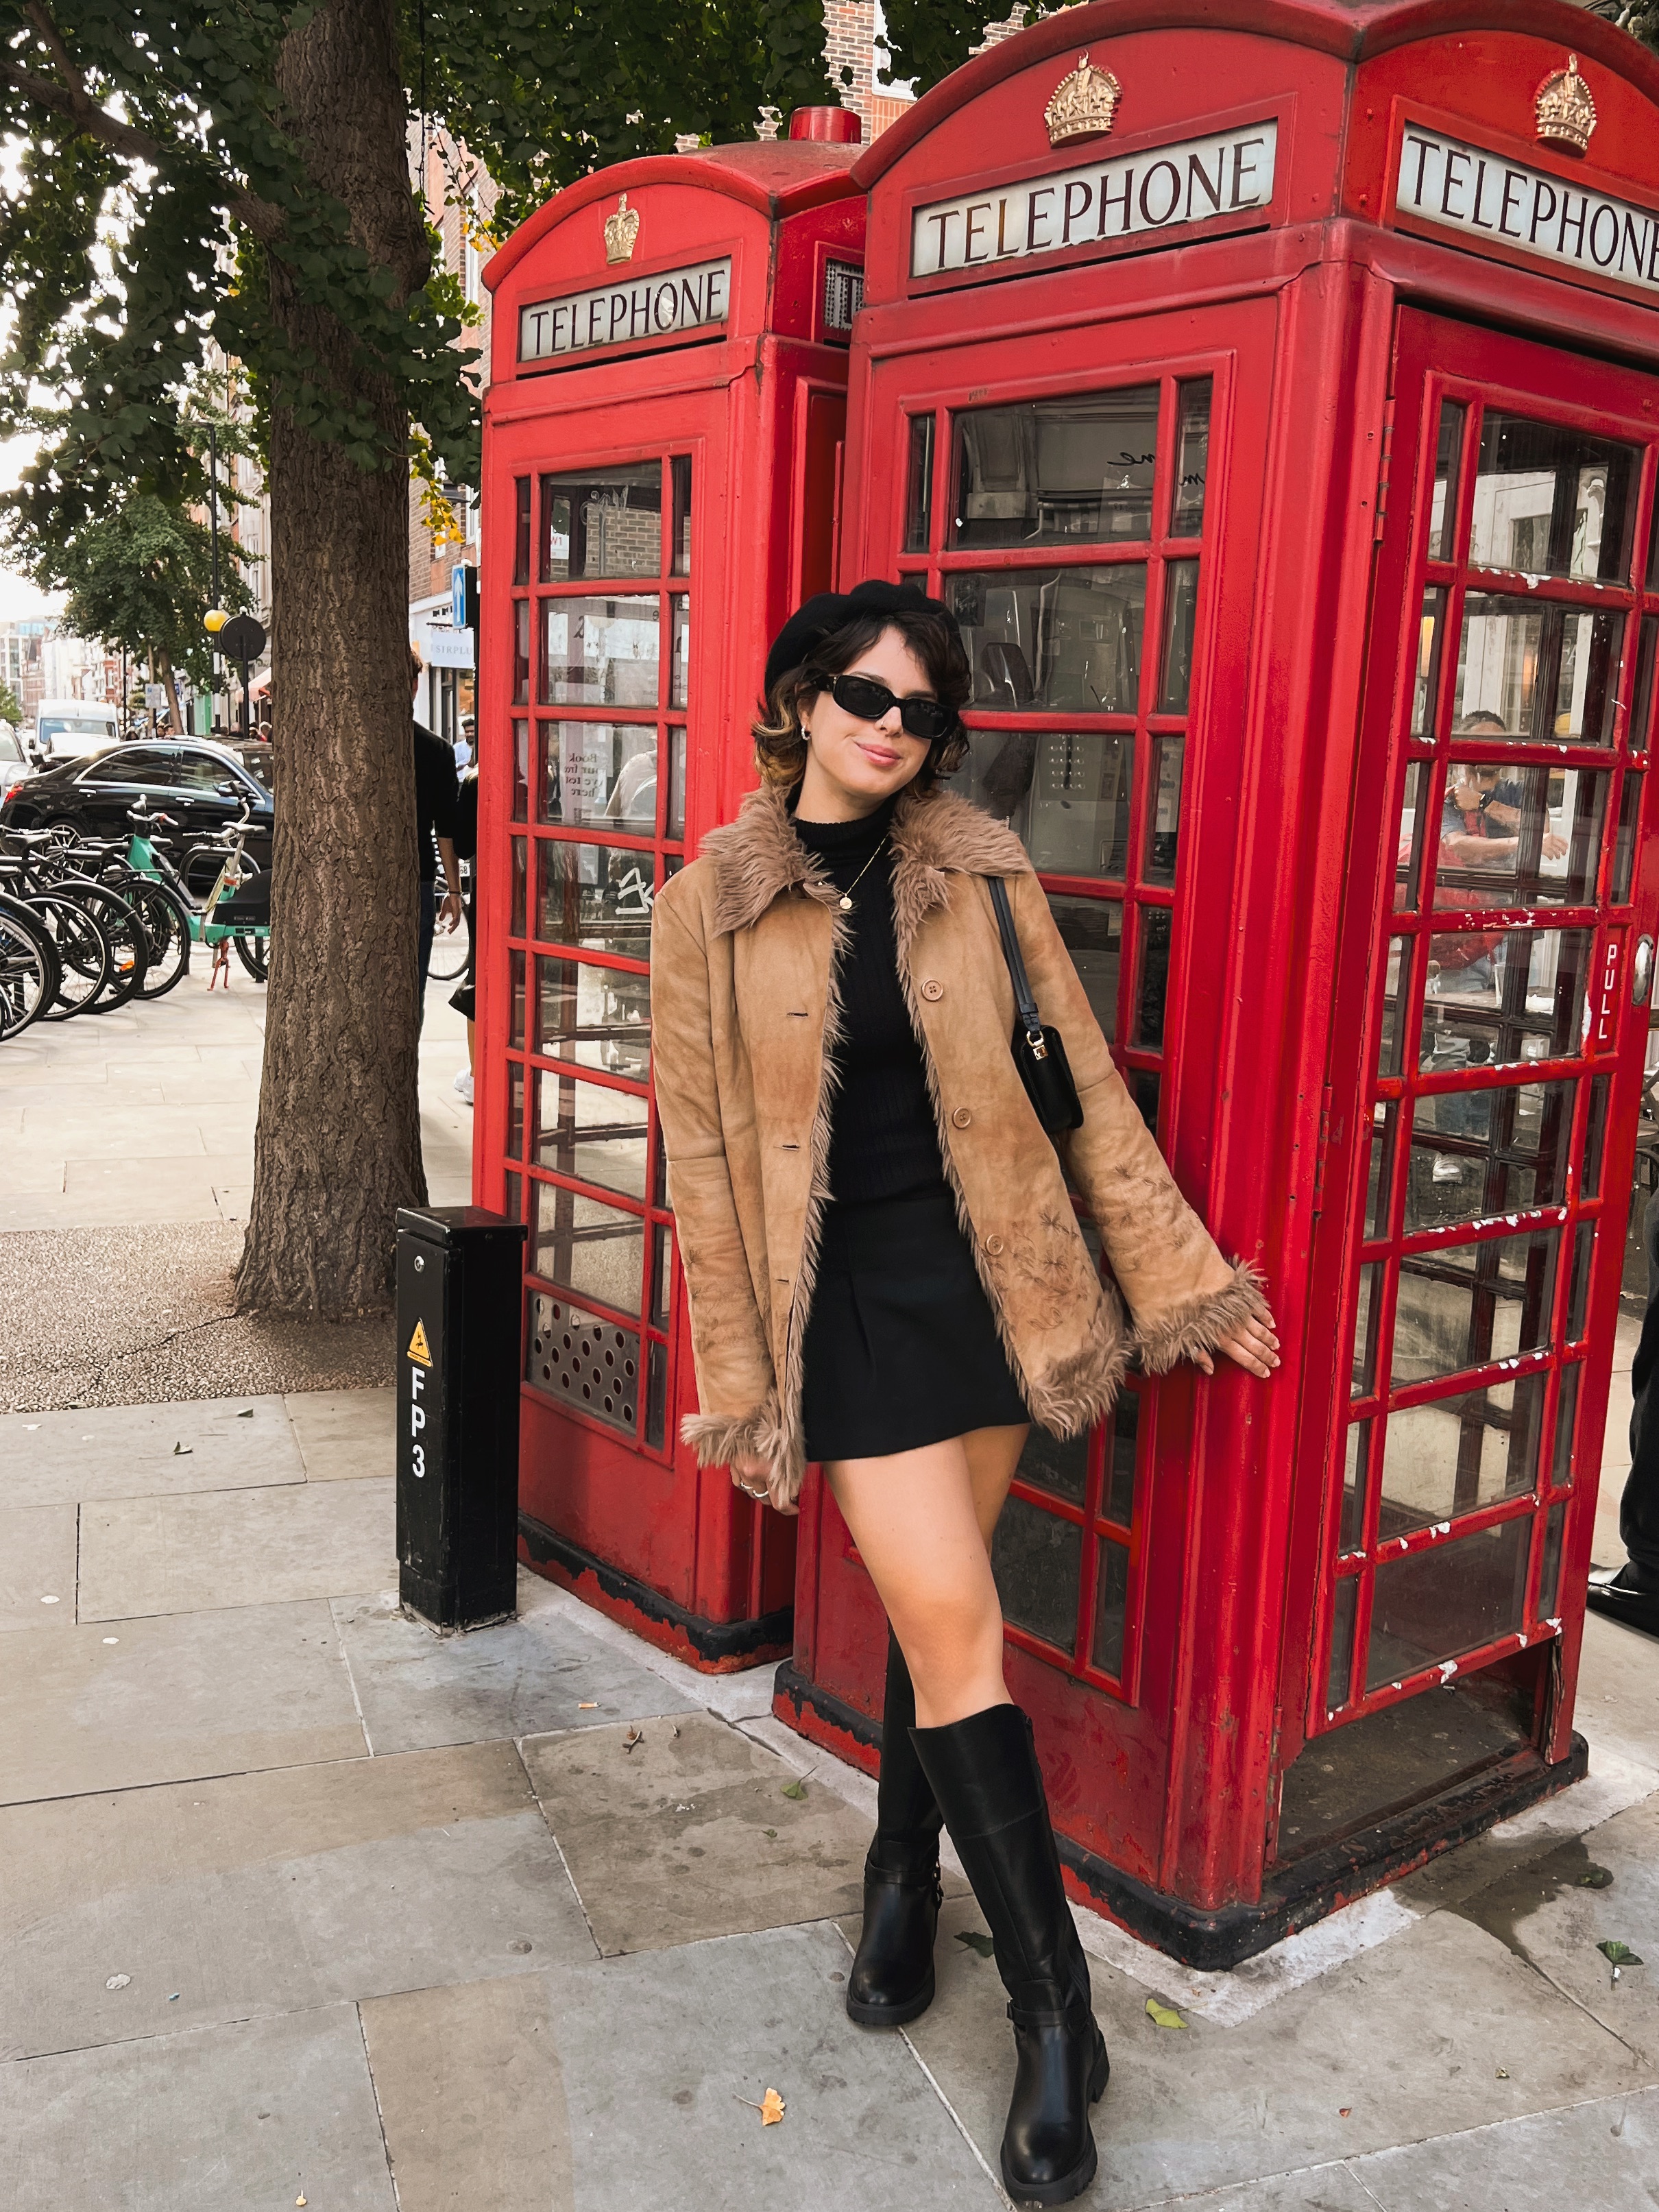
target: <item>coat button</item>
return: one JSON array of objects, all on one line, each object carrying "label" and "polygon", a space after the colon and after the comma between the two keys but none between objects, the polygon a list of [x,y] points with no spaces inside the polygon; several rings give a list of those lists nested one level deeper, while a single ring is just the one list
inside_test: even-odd
[{"label": "coat button", "polygon": [[1004,1249],[1004,1241],[999,1235],[994,1234],[985,1238],[983,1249],[988,1255],[994,1258],[1000,1255]]},{"label": "coat button", "polygon": [[944,997],[945,986],[936,979],[930,978],[924,981],[921,987],[921,996],[929,1002],[936,1002]]},{"label": "coat button", "polygon": [[965,1128],[970,1125],[973,1118],[971,1111],[964,1106],[954,1109],[951,1115],[951,1120],[954,1126],[959,1128]]}]

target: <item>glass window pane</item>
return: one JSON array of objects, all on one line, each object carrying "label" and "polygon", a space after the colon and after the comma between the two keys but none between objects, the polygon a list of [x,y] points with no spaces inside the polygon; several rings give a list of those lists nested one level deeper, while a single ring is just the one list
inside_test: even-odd
[{"label": "glass window pane", "polygon": [[1418,1098],[1413,1108],[1412,1158],[1404,1224],[1406,1234],[1565,1202],[1577,1085],[1565,1082],[1442,1093]]},{"label": "glass window pane", "polygon": [[1584,1333],[1596,1230],[1594,1221],[1579,1224],[1575,1235],[1565,1339],[1570,1343],[1578,1343]]},{"label": "glass window pane", "polygon": [[1472,566],[1517,571],[1525,574],[1629,582],[1640,450],[1563,426],[1490,410],[1484,417],[1475,485],[1469,556]]},{"label": "glass window pane", "polygon": [[1522,1233],[1404,1257],[1400,1263],[1391,1370],[1392,1389],[1437,1379],[1545,1346],[1551,1341],[1553,1279],[1559,1232],[1553,1231]]},{"label": "glass window pane", "polygon": [[583,722],[541,723],[541,820],[567,827],[605,824],[647,837],[655,833],[657,792],[656,733],[653,726]]},{"label": "glass window pane", "polygon": [[1443,587],[1434,586],[1425,589],[1419,623],[1418,658],[1413,684],[1411,733],[1428,738],[1435,737],[1438,698],[1438,673],[1441,641],[1443,635],[1446,592]]},{"label": "glass window pane", "polygon": [[532,491],[531,479],[526,477],[514,479],[515,520],[513,581],[515,586],[527,586],[530,580],[530,562],[532,523],[531,510]]},{"label": "glass window pane", "polygon": [[1373,1241],[1388,1237],[1392,1185],[1392,1166],[1398,1108],[1395,1102],[1378,1102],[1373,1106],[1367,1174],[1367,1194],[1364,1234],[1366,1240]]},{"label": "glass window pane", "polygon": [[669,762],[669,787],[665,834],[670,838],[683,839],[684,836],[687,731],[684,726],[674,726],[668,732]]},{"label": "glass window pane", "polygon": [[516,823],[527,822],[529,807],[529,724],[526,720],[516,719],[512,723],[514,750],[514,776],[511,819]]},{"label": "glass window pane", "polygon": [[1375,1573],[1371,1632],[1364,1678],[1370,1692],[1518,1631],[1522,1625],[1533,1515],[1528,1514],[1379,1565]]},{"label": "glass window pane", "polygon": [[1592,904],[1595,897],[1610,777],[1600,773],[1454,761],[1449,764],[1441,817],[1435,900],[1437,906],[1471,908]]},{"label": "glass window pane", "polygon": [[1151,504],[1160,389],[1156,383],[1127,390],[1036,401],[959,414],[954,417],[956,507],[952,543],[963,547],[1144,539],[1151,536]]},{"label": "glass window pane", "polygon": [[1036,868],[1045,873],[1121,880],[1127,871],[1134,739],[1131,733],[972,730],[963,769],[968,798],[1012,827],[1025,845]]},{"label": "glass window pane", "polygon": [[1659,501],[1656,501],[1650,531],[1646,573],[1646,588],[1650,592],[1659,591]]},{"label": "glass window pane", "polygon": [[1091,1654],[1091,1664],[1100,1672],[1120,1680],[1122,1674],[1128,1589],[1129,1547],[1103,1536],[1097,1542],[1097,1577],[1094,1625]]},{"label": "glass window pane", "polygon": [[1327,1711],[1334,1713],[1350,1701],[1358,1577],[1352,1575],[1339,1582],[1334,1596],[1331,1650],[1327,1688]]},{"label": "glass window pane", "polygon": [[1540,1620],[1550,1620],[1555,1616],[1559,1592],[1566,1500],[1561,1500],[1550,1508],[1547,1517],[1541,1567],[1538,1611]]},{"label": "glass window pane", "polygon": [[1413,939],[1398,937],[1389,939],[1384,967],[1382,1006],[1379,1036],[1378,1073],[1383,1077],[1398,1074],[1401,1069],[1404,1035],[1411,985]]},{"label": "glass window pane", "polygon": [[526,847],[525,838],[515,838],[511,841],[512,860],[512,883],[510,912],[510,936],[522,939],[526,934]]},{"label": "glass window pane", "polygon": [[524,1155],[524,1109],[526,1071],[521,1064],[515,1061],[507,1063],[507,1123],[505,1150],[508,1158],[522,1160]]},{"label": "glass window pane", "polygon": [[1602,1158],[1605,1140],[1610,1077],[1600,1076],[1591,1083],[1580,1183],[1580,1194],[1586,1199],[1600,1195]]},{"label": "glass window pane", "polygon": [[1137,980],[1134,1044],[1155,1050],[1161,1049],[1164,1039],[1171,933],[1171,913],[1167,908],[1144,907],[1139,909],[1140,943]]},{"label": "glass window pane", "polygon": [[516,1172],[510,1172],[505,1177],[505,1215],[509,1222],[516,1223],[522,1220],[522,1194],[523,1176]]},{"label": "glass window pane", "polygon": [[655,706],[658,702],[659,606],[655,597],[630,599],[564,598],[541,601],[540,702],[544,704]]},{"label": "glass window pane", "polygon": [[547,839],[540,842],[539,935],[544,941],[648,960],[651,914],[653,898],[652,855],[647,852]]},{"label": "glass window pane", "polygon": [[1572,1480],[1577,1407],[1583,1367],[1575,1364],[1564,1365],[1559,1373],[1551,1474],[1552,1487],[1559,1489],[1569,1486]]},{"label": "glass window pane", "polygon": [[1199,536],[1203,522],[1212,399],[1212,379],[1206,378],[1182,383],[1178,394],[1176,458],[1170,527],[1172,537]]},{"label": "glass window pane", "polygon": [[1157,1139],[1158,1132],[1161,1077],[1156,1070],[1133,1068],[1127,1072],[1126,1081],[1132,1098],[1148,1131]]},{"label": "glass window pane", "polygon": [[1351,1424],[1346,1432],[1343,1486],[1338,1547],[1343,1554],[1353,1554],[1364,1549],[1371,1422],[1366,1420]]},{"label": "glass window pane", "polygon": [[1076,1504],[1084,1504],[1087,1481],[1090,1438],[1087,1432],[1069,1440],[1060,1440],[1035,1424],[1029,1432],[1016,1472],[1019,1480]]},{"label": "glass window pane", "polygon": [[[1659,616],[1648,615],[1641,622],[1637,673],[1628,740],[1632,750],[1644,751],[1651,744],[1655,687],[1656,664],[1659,662]],[[1659,514],[1659,501],[1655,504]]]},{"label": "glass window pane", "polygon": [[538,1074],[535,1159],[539,1165],[640,1200],[645,1200],[648,1109],[645,1098],[544,1071]]},{"label": "glass window pane", "polygon": [[1141,1407],[1141,1393],[1127,1385],[1121,1390],[1114,1406],[1107,1433],[1107,1459],[1103,1509],[1104,1517],[1127,1530],[1132,1526]]},{"label": "glass window pane", "polygon": [[678,595],[671,601],[673,636],[670,700],[672,705],[684,707],[688,703],[689,683],[689,600],[684,595]]},{"label": "glass window pane", "polygon": [[1196,560],[1167,562],[1164,572],[1165,599],[1162,674],[1158,698],[1158,712],[1185,714],[1188,706],[1195,634],[1199,565]]},{"label": "glass window pane", "polygon": [[1152,799],[1144,868],[1147,881],[1174,884],[1178,850],[1185,738],[1166,735],[1154,739]]},{"label": "glass window pane", "polygon": [[648,1340],[647,1347],[647,1393],[646,1422],[646,1443],[653,1448],[662,1449],[665,1443],[667,1383],[667,1348],[660,1343]]},{"label": "glass window pane", "polygon": [[994,710],[1133,714],[1137,711],[1146,581],[1146,564],[1135,562],[1102,568],[962,572],[947,579],[947,599],[961,625],[974,680],[973,703]]},{"label": "glass window pane", "polygon": [[572,1305],[568,1301],[532,1291],[530,1294],[525,1379],[553,1399],[630,1434],[634,1431],[638,1394],[638,1334]]},{"label": "glass window pane", "polygon": [[1351,1397],[1358,1399],[1370,1395],[1376,1388],[1376,1352],[1384,1262],[1376,1261],[1361,1267],[1358,1272],[1358,1295],[1351,1367]]},{"label": "glass window pane", "polygon": [[907,513],[905,550],[922,553],[931,548],[931,536],[935,416],[932,411],[909,417]]},{"label": "glass window pane", "polygon": [[1608,744],[1612,741],[1622,613],[1578,609],[1554,602],[1471,592],[1465,599],[1455,682],[1455,729],[1495,742]]},{"label": "glass window pane", "polygon": [[1626,904],[1630,898],[1636,852],[1643,782],[1642,775],[1626,770],[1622,785],[1610,889],[1610,902],[1615,905]]},{"label": "glass window pane", "polygon": [[672,573],[678,577],[691,574],[691,520],[692,459],[689,454],[674,457],[670,463],[672,495]]},{"label": "glass window pane", "polygon": [[634,1316],[640,1313],[644,1224],[641,1219],[559,1185],[535,1182],[528,1264],[533,1273],[549,1281]]},{"label": "glass window pane", "polygon": [[1429,802],[1432,770],[1431,763],[1418,761],[1407,767],[1396,854],[1395,904],[1396,912],[1415,909],[1420,895],[1420,859],[1425,845],[1426,823],[1423,818]]},{"label": "glass window pane", "polygon": [[659,463],[650,461],[564,476],[544,476],[541,480],[541,538],[539,579],[544,584],[592,578],[656,577],[660,572],[662,547],[662,470]]},{"label": "glass window pane", "polygon": [[1419,1051],[1423,1064],[1446,1065],[1444,1055],[1462,1045],[1468,1064],[1502,1066],[1540,1058],[1576,1056],[1582,1051],[1581,1021],[1593,939],[1590,930],[1516,930],[1433,936],[1429,939],[1428,976]]},{"label": "glass window pane", "polygon": [[1458,497],[1458,479],[1467,408],[1462,402],[1443,401],[1438,425],[1435,479],[1430,531],[1429,557],[1449,562],[1455,558]]},{"label": "glass window pane", "polygon": [[1389,1414],[1386,1426],[1376,1540],[1382,1544],[1414,1529],[1447,1521],[1534,1489],[1537,1474],[1546,1376],[1540,1375]]},{"label": "glass window pane", "polygon": [[650,980],[647,975],[538,956],[536,962],[538,1003],[537,1049],[544,1055],[643,1082],[649,1076]]},{"label": "glass window pane", "polygon": [[509,988],[510,993],[509,1043],[514,1048],[523,1049],[526,1041],[526,956],[521,950],[514,949],[509,955]]},{"label": "glass window pane", "polygon": [[530,605],[526,599],[514,601],[514,668],[512,699],[514,704],[527,703],[529,696],[530,656]]},{"label": "glass window pane", "polygon": [[993,1545],[993,1566],[1005,1620],[1070,1654],[1074,1650],[1081,1565],[1082,1530],[1077,1524],[1060,1518],[1018,1497],[1009,1497],[998,1522]]}]

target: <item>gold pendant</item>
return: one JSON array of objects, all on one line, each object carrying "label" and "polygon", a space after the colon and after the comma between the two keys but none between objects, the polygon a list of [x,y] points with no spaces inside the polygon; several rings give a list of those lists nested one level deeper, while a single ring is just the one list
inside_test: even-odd
[{"label": "gold pendant", "polygon": [[850,896],[843,894],[839,900],[839,908],[844,912],[849,912],[853,910],[854,902]]}]

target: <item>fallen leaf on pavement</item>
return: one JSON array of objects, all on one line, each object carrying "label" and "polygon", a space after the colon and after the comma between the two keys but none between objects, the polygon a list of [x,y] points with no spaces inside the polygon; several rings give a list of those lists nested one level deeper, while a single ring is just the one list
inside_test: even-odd
[{"label": "fallen leaf on pavement", "polygon": [[805,1781],[798,1779],[789,1784],[782,1786],[781,1793],[785,1798],[795,1801],[804,1800],[807,1794]]},{"label": "fallen leaf on pavement", "polygon": [[1339,2116],[1345,2118],[1351,2116],[1352,2107],[1343,2107],[1339,2109]]},{"label": "fallen leaf on pavement", "polygon": [[598,1701],[580,1701],[578,1710],[598,1710]]},{"label": "fallen leaf on pavement", "polygon": [[1510,2078],[1509,2069],[1501,2067],[1496,2069],[1496,2078],[1501,2080],[1507,2080]]},{"label": "fallen leaf on pavement", "polygon": [[194,1449],[184,1446],[181,1442],[176,1442],[173,1449],[173,1455],[191,1455]]},{"label": "fallen leaf on pavement", "polygon": [[1607,1939],[1599,1942],[1595,1948],[1616,1967],[1643,1965],[1644,1961],[1627,1943],[1617,1939]]},{"label": "fallen leaf on pavement", "polygon": [[235,1418],[240,1419],[252,1419],[254,1415],[254,1409],[249,1408],[238,1413]]},{"label": "fallen leaf on pavement", "polygon": [[768,1827],[763,1832],[768,1838],[775,1839],[778,1832],[775,1828]]},{"label": "fallen leaf on pavement", "polygon": [[957,1940],[976,1953],[981,1957],[989,1959],[994,1956],[994,1941],[988,1934],[975,1930],[958,1930]]},{"label": "fallen leaf on pavement", "polygon": [[1611,1870],[1601,1866],[1593,1864],[1587,1867],[1579,1878],[1578,1886],[1598,1890],[1605,1889],[1612,1886],[1613,1879]]},{"label": "fallen leaf on pavement", "polygon": [[1161,2002],[1155,1998],[1148,1997],[1146,2005],[1146,2012],[1158,2027],[1174,2030],[1185,2030],[1188,2024],[1179,2011]]},{"label": "fallen leaf on pavement", "polygon": [[781,2122],[786,2109],[785,2103],[781,2095],[775,2088],[769,2087],[765,2092],[761,2108],[763,2125],[770,2125]]},{"label": "fallen leaf on pavement", "polygon": [[635,1726],[631,1726],[623,1740],[623,1747],[625,1752],[630,1752],[643,1738],[642,1731]]}]

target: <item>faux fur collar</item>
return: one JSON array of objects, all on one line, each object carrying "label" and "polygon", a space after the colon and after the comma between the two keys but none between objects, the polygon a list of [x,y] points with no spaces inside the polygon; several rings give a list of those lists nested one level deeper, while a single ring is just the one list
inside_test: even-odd
[{"label": "faux fur collar", "polygon": [[[1009,876],[1029,871],[1031,862],[1012,831],[957,794],[945,790],[917,791],[913,785],[900,796],[893,823],[895,916],[902,946],[927,913],[948,902],[947,876],[951,873]],[[713,862],[717,879],[714,927],[726,933],[752,926],[780,895],[799,883],[806,895],[830,904],[838,896],[827,874],[795,836],[783,789],[764,783],[744,798],[736,819],[705,837],[700,853]]]}]

